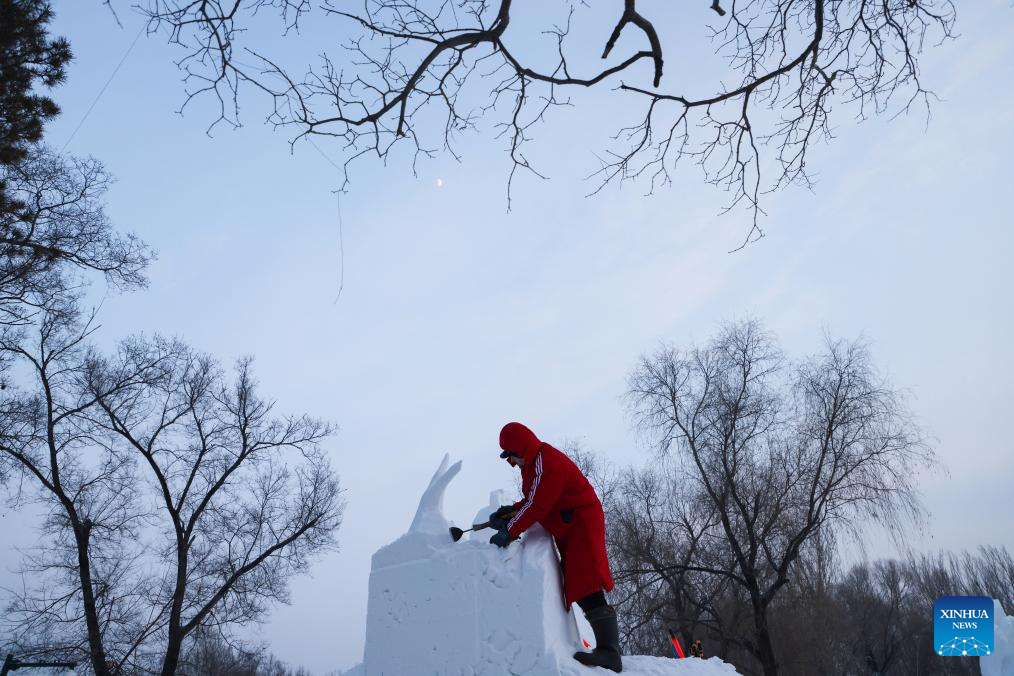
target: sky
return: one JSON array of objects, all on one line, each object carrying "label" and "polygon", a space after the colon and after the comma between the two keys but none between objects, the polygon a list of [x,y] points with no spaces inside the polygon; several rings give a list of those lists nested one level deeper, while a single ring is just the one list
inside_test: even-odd
[{"label": "sky", "polygon": [[[256,102],[244,102],[244,127],[207,129],[212,117],[205,103],[177,114],[184,97],[174,49],[162,37],[140,38],[86,119],[85,114],[137,34],[141,20],[124,6],[121,29],[100,3],[59,0],[52,32],[68,37],[76,57],[55,97],[63,115],[47,128],[51,144],[101,159],[118,180],[108,195],[108,212],[119,229],[134,231],[160,252],[147,290],[104,298],[98,342],[108,346],[133,332],[174,334],[227,363],[252,354],[261,387],[282,412],[308,413],[337,422],[340,432],[326,444],[349,499],[337,552],[324,556],[291,585],[291,600],[249,635],[265,639],[278,657],[320,673],[355,665],[363,651],[370,555],[408,529],[420,495],[444,453],[465,462],[444,503],[448,517],[464,524],[495,488],[515,485],[509,467],[497,458],[497,432],[506,421],[523,420],[551,444],[574,441],[620,465],[645,463],[651,457],[622,405],[626,379],[640,356],[665,343],[688,345],[708,340],[722,319],[761,318],[792,356],[818,351],[824,334],[869,339],[878,366],[907,394],[918,422],[928,431],[943,468],[921,481],[930,520],[910,541],[918,551],[1014,544],[1014,515],[1007,498],[1014,479],[1014,450],[1008,430],[1014,325],[1014,227],[1010,63],[1014,63],[1014,11],[1005,0],[961,4],[957,40],[926,51],[921,74],[939,96],[929,121],[920,113],[857,123],[846,110],[835,121],[835,140],[816,148],[810,163],[819,178],[813,190],[791,189],[766,197],[765,238],[733,254],[749,227],[744,214],[718,215],[727,196],[704,184],[692,168],[649,198],[644,185],[611,186],[591,198],[587,179],[611,131],[631,120],[630,100],[605,90],[581,101],[590,105],[552,113],[530,152],[551,180],[521,177],[506,211],[507,158],[489,133],[462,137],[460,163],[445,155],[419,164],[414,175],[405,158],[359,164],[347,193],[335,195],[341,177],[313,146],[288,147],[289,136],[264,125]],[[14,546],[33,542],[32,516],[3,511],[0,534]],[[677,53],[666,61],[692,84],[718,65]],[[0,550],[0,585],[9,584],[18,554]],[[273,47],[313,52],[311,27],[305,44],[268,39]],[[680,28],[700,43],[707,13]],[[892,545],[874,540],[869,555],[893,555]],[[339,161],[339,149],[320,143],[323,154]]]}]

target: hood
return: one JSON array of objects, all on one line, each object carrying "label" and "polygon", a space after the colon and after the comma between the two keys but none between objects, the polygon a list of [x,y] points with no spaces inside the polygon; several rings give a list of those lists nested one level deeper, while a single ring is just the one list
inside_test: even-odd
[{"label": "hood", "polygon": [[526,426],[518,422],[510,422],[503,427],[500,433],[499,441],[501,449],[508,451],[523,458],[527,462],[531,461],[537,455],[541,442],[535,434]]}]

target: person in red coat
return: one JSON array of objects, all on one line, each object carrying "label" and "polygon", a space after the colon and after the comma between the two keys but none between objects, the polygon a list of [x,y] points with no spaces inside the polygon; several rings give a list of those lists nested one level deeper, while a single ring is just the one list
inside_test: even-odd
[{"label": "person in red coat", "polygon": [[537,522],[553,537],[560,555],[563,574],[565,601],[568,607],[575,602],[582,608],[595,634],[597,648],[592,652],[578,652],[574,656],[579,662],[591,666],[602,666],[618,673],[622,669],[616,610],[606,601],[605,594],[613,589],[614,584],[609,567],[605,541],[605,519],[601,504],[592,486],[574,462],[559,450],[541,440],[526,426],[515,421],[503,426],[500,436],[501,457],[521,468],[524,499],[502,507],[491,515],[491,526],[499,530],[489,541],[504,548]]}]

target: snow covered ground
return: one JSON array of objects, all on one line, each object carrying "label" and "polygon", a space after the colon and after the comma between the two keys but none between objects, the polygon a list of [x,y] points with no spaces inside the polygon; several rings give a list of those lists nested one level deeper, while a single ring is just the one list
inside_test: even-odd
[{"label": "snow covered ground", "polygon": [[[586,623],[564,607],[558,560],[550,537],[538,526],[530,530],[521,541],[501,550],[488,543],[489,530],[453,543],[442,509],[443,493],[461,466],[445,457],[425,492],[408,533],[374,553],[371,571],[364,662],[347,674],[351,676],[591,676],[613,672],[579,665],[571,655],[582,648],[582,638],[594,642]],[[716,658],[676,660],[656,657],[624,657],[624,673],[634,676],[732,676],[736,670]],[[472,523],[484,522],[492,510],[509,499],[500,491],[492,493],[489,506],[480,509]]]},{"label": "snow covered ground", "polygon": [[[738,674],[732,666],[715,657],[704,660],[693,658],[679,660],[647,656],[624,656],[623,661],[623,673],[632,676],[731,676]],[[604,669],[584,667],[575,661],[561,664],[561,673],[565,676],[598,676],[614,673]]]}]

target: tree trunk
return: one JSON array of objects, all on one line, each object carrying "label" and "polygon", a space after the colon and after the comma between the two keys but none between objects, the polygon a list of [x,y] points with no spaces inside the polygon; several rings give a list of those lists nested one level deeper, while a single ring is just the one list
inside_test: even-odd
[{"label": "tree trunk", "polygon": [[91,663],[96,676],[110,676],[111,672],[107,663],[99,624],[91,575],[89,555],[89,541],[91,525],[87,519],[82,523],[73,518],[73,525],[76,544],[80,580],[82,592],[82,599],[88,636]]},{"label": "tree trunk", "polygon": [[182,624],[182,610],[187,584],[186,575],[188,564],[188,553],[185,546],[186,542],[182,532],[177,531],[177,573],[172,606],[170,613],[168,628],[168,638],[161,676],[175,676],[179,661],[184,635]]},{"label": "tree trunk", "polygon": [[756,635],[756,656],[761,665],[764,676],[778,676],[778,670],[770,634],[767,625],[766,606],[754,607],[754,616]]},{"label": "tree trunk", "polygon": [[175,676],[179,661],[182,645],[183,637],[182,632],[178,626],[171,628],[161,674],[163,676]]}]

